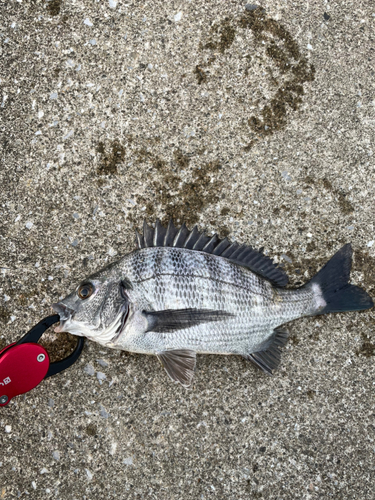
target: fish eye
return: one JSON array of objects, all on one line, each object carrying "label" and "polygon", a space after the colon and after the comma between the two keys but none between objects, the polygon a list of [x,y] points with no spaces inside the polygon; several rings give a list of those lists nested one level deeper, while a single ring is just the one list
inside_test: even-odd
[{"label": "fish eye", "polygon": [[94,286],[90,283],[85,283],[80,286],[77,292],[78,295],[80,299],[84,300],[90,297],[94,291]]}]

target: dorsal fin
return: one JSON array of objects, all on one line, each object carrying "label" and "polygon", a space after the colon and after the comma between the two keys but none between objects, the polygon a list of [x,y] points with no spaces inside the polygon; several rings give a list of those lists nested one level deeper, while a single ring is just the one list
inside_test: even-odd
[{"label": "dorsal fin", "polygon": [[190,232],[184,224],[177,230],[171,219],[166,229],[157,219],[155,229],[147,225],[146,220],[144,222],[142,235],[136,232],[136,244],[139,249],[149,247],[174,247],[185,248],[212,254],[223,257],[238,265],[246,267],[265,278],[277,286],[285,286],[288,282],[288,278],[285,272],[281,269],[277,267],[269,257],[262,254],[262,249],[258,252],[250,246],[244,245],[240,245],[235,242],[231,243],[227,238],[221,239],[215,234],[211,237],[206,235],[198,230],[196,225]]}]

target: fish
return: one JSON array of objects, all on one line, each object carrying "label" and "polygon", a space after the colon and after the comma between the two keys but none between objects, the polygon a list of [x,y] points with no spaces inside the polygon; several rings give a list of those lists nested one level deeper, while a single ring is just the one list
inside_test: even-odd
[{"label": "fish", "polygon": [[136,231],[136,249],[80,282],[74,291],[62,300],[52,305],[53,310],[60,315],[60,324],[54,330],[85,337],[106,347],[156,356],[171,379],[185,387],[190,387],[194,376],[197,354],[240,355],[271,376],[281,362],[281,349],[287,342],[288,334],[283,325],[299,318],[337,312],[366,310],[374,305],[371,297],[362,289],[349,283],[353,251],[350,244],[344,245],[312,279],[298,288],[286,288],[288,277],[284,270],[261,250],[199,231],[196,225],[191,231],[183,224],[178,229],[171,220],[165,228],[158,220],[153,227],[144,222],[142,234]]}]

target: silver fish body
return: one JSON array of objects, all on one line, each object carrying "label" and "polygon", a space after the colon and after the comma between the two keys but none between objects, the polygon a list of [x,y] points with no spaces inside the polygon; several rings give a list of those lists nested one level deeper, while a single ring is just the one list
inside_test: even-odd
[{"label": "silver fish body", "polygon": [[143,237],[138,237],[139,248],[81,283],[75,292],[53,307],[60,314],[61,324],[56,331],[66,331],[87,337],[105,346],[134,352],[157,355],[172,379],[188,387],[193,377],[196,353],[231,354],[241,355],[269,374],[278,366],[280,359],[280,347],[285,344],[288,335],[277,327],[301,317],[335,311],[365,309],[372,306],[371,298],[363,290],[348,284],[351,259],[350,244],[342,248],[311,282],[298,289],[293,290],[282,288],[287,276],[268,259],[249,247],[241,247],[228,241],[205,237],[195,229],[189,233],[184,226],[178,231],[170,224],[167,230],[157,223],[155,231],[145,225]]},{"label": "silver fish body", "polygon": [[[172,349],[191,349],[198,353],[225,354],[246,354],[255,352],[270,335],[276,327],[299,317],[313,313],[318,305],[317,298],[310,289],[291,291],[274,288],[270,283],[249,270],[217,256],[179,248],[143,248],[119,260],[117,271],[127,276],[132,284],[132,290],[127,290],[132,309],[124,329],[109,346],[131,351],[150,354]],[[218,311],[228,313],[216,321],[210,321],[172,332],[159,332],[147,331],[148,325],[139,320],[139,312],[146,311],[184,310],[191,309]]]}]

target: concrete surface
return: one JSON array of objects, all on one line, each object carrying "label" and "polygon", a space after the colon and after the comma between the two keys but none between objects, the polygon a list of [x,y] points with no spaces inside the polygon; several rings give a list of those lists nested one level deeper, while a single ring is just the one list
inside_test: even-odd
[{"label": "concrete surface", "polygon": [[[0,2],[0,79],[1,181],[0,226],[1,247],[0,346],[9,343],[50,312],[49,305],[72,289],[80,279],[133,248],[135,227],[147,220],[174,218],[260,247],[286,265],[292,284],[304,282],[344,243],[352,242],[355,252],[352,279],[375,297],[374,174],[374,47],[375,9],[371,1],[315,1],[269,0],[262,3],[263,11],[240,1],[219,1],[12,0]],[[172,385],[155,358],[110,351],[88,341],[77,365],[0,409],[0,498],[71,499],[317,499],[374,499],[375,448],[374,363],[375,346],[374,311],[333,315],[296,321],[289,325],[291,340],[283,353],[282,368],[270,379],[238,357],[200,356],[194,385],[189,391]],[[54,359],[67,353],[75,341],[68,336],[50,333],[43,339]]]}]

